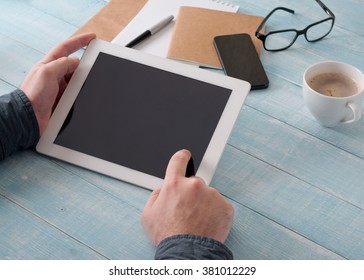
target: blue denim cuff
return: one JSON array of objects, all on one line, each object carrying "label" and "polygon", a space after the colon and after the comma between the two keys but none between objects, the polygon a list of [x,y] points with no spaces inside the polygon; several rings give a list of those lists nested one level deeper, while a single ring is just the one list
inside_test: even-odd
[{"label": "blue denim cuff", "polygon": [[218,241],[210,238],[194,235],[186,234],[184,235],[175,235],[167,238],[161,241],[157,248],[155,256],[155,260],[166,260],[170,259],[181,260],[233,260],[233,254],[225,245]]}]

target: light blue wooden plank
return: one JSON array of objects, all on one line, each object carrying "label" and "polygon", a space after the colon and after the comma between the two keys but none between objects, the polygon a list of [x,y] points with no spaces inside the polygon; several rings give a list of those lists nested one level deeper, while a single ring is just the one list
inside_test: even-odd
[{"label": "light blue wooden plank", "polygon": [[281,122],[267,117],[266,115],[248,107],[245,107],[233,132],[229,143],[237,148],[294,176],[310,184],[336,196],[360,208],[364,209],[364,192],[362,186],[362,182],[364,182],[364,160],[316,138]]},{"label": "light blue wooden plank", "polygon": [[0,79],[11,85],[15,87],[19,86],[29,70],[36,62],[40,60],[43,55],[39,52],[0,34]]},{"label": "light blue wooden plank", "polygon": [[[11,39],[28,46],[40,52],[45,53],[59,42],[65,39],[78,29],[74,26],[28,5],[23,1],[2,1],[0,4],[0,34]],[[47,2],[52,4],[59,3],[64,3],[61,1],[42,1],[45,3]],[[7,38],[1,40],[8,40]]]},{"label": "light blue wooden plank", "polygon": [[[0,2],[0,79],[16,87],[20,85],[26,74],[35,63],[47,52],[54,46],[68,37],[77,30],[78,26],[74,26],[58,18],[36,8],[29,6],[27,2],[21,1],[7,1]],[[77,4],[80,4],[82,8],[89,6],[86,10],[90,13],[90,17],[99,10],[102,0],[95,3],[88,1],[80,3],[77,0],[72,7],[77,9]],[[72,5],[59,1],[59,7],[54,5],[54,2],[40,1],[44,4],[48,3],[52,9],[60,14],[65,13]],[[75,55],[80,57],[83,52],[79,52]],[[42,3],[33,3],[36,6]],[[87,14],[84,10],[83,14]]]},{"label": "light blue wooden plank", "polygon": [[[315,259],[340,258],[340,256],[336,255],[328,250],[305,238],[283,226],[278,225],[262,216],[233,202],[237,210],[236,217],[231,237],[228,239],[227,244],[231,244],[234,254],[237,259],[262,259],[266,258],[271,259]],[[91,182],[99,187],[116,196],[124,199],[125,195],[136,199],[142,195],[143,189],[133,186],[129,186],[114,179],[106,177],[90,171],[86,171],[78,167],[57,161],[62,166],[69,171],[81,177],[86,181]],[[230,188],[230,184],[216,186],[220,191],[224,192],[225,187]],[[251,241],[247,244],[243,241],[247,239]],[[250,243],[255,240],[259,240],[258,245],[257,242]],[[229,177],[234,174],[225,174]],[[249,223],[247,226],[247,219]],[[273,240],[272,235],[275,237]]]},{"label": "light blue wooden plank", "polygon": [[[343,125],[333,128],[324,128],[316,121],[305,106],[302,95],[302,88],[301,86],[282,79],[274,75],[269,75],[270,81],[270,85],[268,89],[263,91],[251,93],[246,100],[246,105],[264,113],[272,117],[308,133],[331,144],[359,157],[364,158],[364,118],[357,123],[349,125]],[[362,103],[362,112],[364,109],[364,103]],[[243,122],[247,120],[241,119]]]},{"label": "light blue wooden plank", "polygon": [[[336,259],[341,257],[303,237],[276,223],[237,203],[232,201],[236,211],[235,215],[236,217],[232,232],[226,243],[232,250],[236,259]],[[95,184],[100,188],[123,200],[139,201],[140,208],[143,208],[146,201],[145,190],[139,187],[130,185],[108,177],[103,176],[94,172],[86,171],[81,168],[65,163],[57,161],[64,168],[74,174],[76,174],[84,180]]]},{"label": "light blue wooden plank", "polygon": [[54,168],[58,168],[63,169],[81,178],[85,181],[90,183],[99,188],[118,198],[128,204],[132,207],[139,209],[143,209],[145,203],[150,195],[151,191],[142,188],[104,175],[83,168],[64,162],[60,161],[56,159],[44,157],[46,161],[50,160],[55,166]]},{"label": "light blue wooden plank", "polygon": [[309,259],[313,260],[318,259],[322,260],[327,259],[341,259],[342,257],[338,255],[310,240],[291,230],[284,225],[280,225],[256,212],[235,202],[231,202],[235,209],[235,216],[234,223],[226,244],[233,252],[235,259],[243,260],[247,259],[256,260],[260,259],[265,260],[290,259],[296,259],[305,260]]},{"label": "light blue wooden plank", "polygon": [[[364,229],[364,214],[362,209],[343,199],[340,197],[347,197],[361,205],[362,200],[354,198],[363,194],[361,184],[364,178],[362,174],[354,178],[347,185],[342,177],[336,175],[332,170],[326,171],[320,162],[314,164],[312,170],[308,168],[310,163],[299,162],[312,174],[306,178],[311,181],[321,169],[322,174],[317,175],[321,181],[330,181],[326,173],[330,173],[332,185],[326,186],[327,190],[322,190],[308,182],[303,181],[294,174],[293,167],[280,166],[281,161],[285,162],[285,156],[289,157],[293,154],[299,155],[301,150],[294,139],[287,138],[287,133],[282,133],[281,125],[270,121],[270,130],[265,124],[264,129],[275,133],[271,135],[261,130],[260,121],[266,123],[267,119],[249,111],[250,121],[244,131],[245,136],[240,138],[241,149],[255,156],[249,156],[240,152],[235,152],[233,148],[226,149],[227,156],[220,163],[213,181],[212,185],[219,189],[222,193],[249,208],[304,236],[310,240],[346,258],[359,259],[364,258],[364,247],[358,246],[362,241],[362,236]],[[268,145],[272,151],[277,147],[275,137],[285,137],[284,146],[282,141],[279,143],[287,149],[288,153],[278,151],[273,161],[270,155],[266,155]],[[325,163],[329,167],[332,163],[315,155],[315,159]],[[290,160],[291,166],[302,169],[296,161]],[[325,150],[320,153],[327,157]],[[299,144],[306,143],[304,138]],[[259,147],[253,151],[252,146]],[[256,140],[257,144],[250,144]],[[257,131],[258,135],[251,131]],[[272,168],[273,164],[277,168]],[[354,186],[349,185],[353,182]],[[344,186],[340,185],[344,182]]]},{"label": "light blue wooden plank", "polygon": [[105,259],[103,256],[85,246],[59,230],[45,222],[38,217],[31,214],[22,208],[5,198],[0,193],[0,259],[89,259]]},{"label": "light blue wooden plank", "polygon": [[29,1],[29,5],[40,10],[45,13],[49,14],[63,21],[71,24],[77,27],[79,27],[87,21],[91,17],[99,11],[107,2],[103,0],[79,0],[75,1],[73,0],[53,1],[35,0]]},{"label": "light blue wooden plank", "polygon": [[15,89],[15,87],[7,83],[0,79],[0,95],[6,94],[10,92]]},{"label": "light blue wooden plank", "polygon": [[[123,259],[138,259],[151,258],[154,251],[139,224],[139,215],[130,215],[129,210],[119,210],[120,206],[115,206],[111,199],[105,199],[95,191],[87,190],[86,192],[92,192],[99,199],[112,206],[112,211],[118,211],[120,217],[112,222],[107,219],[102,222],[92,210],[85,214],[83,209],[85,203],[71,198],[71,194],[61,186],[47,186],[47,194],[35,187],[23,194],[25,190],[17,183],[19,190],[5,190],[7,195],[15,196],[24,207],[31,208],[35,214],[44,217],[43,212],[47,212],[47,221],[55,225],[78,239],[81,233],[83,242],[88,239],[87,245],[96,248],[95,243],[100,243],[102,248],[110,246],[104,244],[112,241],[113,245],[108,250],[115,252],[108,252],[107,256],[114,255],[114,258]],[[241,219],[237,218],[227,244],[231,245],[236,259],[281,259],[285,258],[292,259],[336,259],[341,257],[298,235],[254,212],[233,202],[237,212],[237,217],[245,217]],[[150,191],[115,180],[90,171],[84,171],[80,168],[67,164],[60,163],[60,170],[48,171],[53,164],[43,163],[49,167],[43,171],[50,180],[55,181],[53,173],[63,173],[62,169],[67,169],[73,174],[78,174],[83,179],[77,179],[69,175],[66,184],[80,188],[78,181],[86,185],[80,190],[85,193],[84,188],[89,188],[88,182],[93,182],[99,189],[104,189],[121,203],[135,211],[140,212],[150,194]],[[44,204],[49,204],[56,207],[63,204],[73,199],[72,206],[62,206],[61,210],[64,214],[71,212],[80,219],[93,221],[86,223],[78,221],[81,225],[75,226],[73,221],[67,221],[72,225],[61,225],[58,217],[54,215],[55,210],[49,209]],[[31,183],[29,172],[22,164],[15,168],[18,155],[11,167],[13,175],[4,179],[6,180],[17,181],[16,177],[21,177],[32,185],[36,185],[41,182]],[[119,230],[127,223],[133,223],[135,228],[139,233]],[[129,243],[134,244],[140,249],[132,252],[120,238],[127,239]],[[76,194],[84,198],[87,197],[88,204],[92,204],[95,199],[89,199],[88,195]],[[95,228],[100,228],[108,234],[98,234]],[[71,228],[77,228],[82,226],[82,232],[76,233]],[[104,207],[97,208],[96,212],[105,212]],[[25,166],[34,165],[34,161],[24,164]],[[44,205],[40,209],[32,203]],[[84,237],[92,233],[92,237]],[[120,225],[119,220],[125,220]],[[108,215],[115,216],[114,212]],[[148,250],[145,252],[144,244]],[[24,157],[19,154],[20,159]],[[89,207],[93,209],[97,206]],[[82,208],[77,210],[74,208]],[[101,220],[105,220],[103,216]]]},{"label": "light blue wooden plank", "polygon": [[[219,189],[223,194],[294,232],[298,233],[306,238],[343,257],[351,259],[364,259],[364,249],[361,245],[364,228],[364,221],[363,210],[348,203],[293,177],[279,169],[272,169],[272,166],[243,153],[237,152],[232,148],[228,147],[217,172],[213,180],[212,185]],[[237,216],[236,223],[240,220],[242,216]]]},{"label": "light blue wooden plank", "polygon": [[[362,16],[364,12],[364,0],[353,0],[349,1],[334,1],[332,4],[332,8],[333,12],[341,15],[336,18],[337,25],[342,27],[349,31],[355,32],[358,36],[359,35],[363,36],[362,23]],[[327,3],[330,6],[332,1]]]},{"label": "light blue wooden plank", "polygon": [[[19,87],[21,83],[24,79],[27,74],[34,65],[36,63],[44,56],[44,54],[22,43],[0,34],[0,78],[3,82],[8,84],[13,87]],[[71,56],[81,57],[83,50],[81,50],[71,55]]]},{"label": "light blue wooden plank", "polygon": [[12,200],[43,220],[108,258],[113,259],[152,259],[154,255],[154,250],[151,246],[142,228],[140,221],[141,210],[150,192],[145,190],[145,197],[140,197],[139,201],[143,199],[143,204],[132,205],[133,201],[129,200],[124,201],[98,188],[84,180],[62,169],[30,151],[18,154],[0,163],[0,175],[1,179],[0,190],[2,194]]}]

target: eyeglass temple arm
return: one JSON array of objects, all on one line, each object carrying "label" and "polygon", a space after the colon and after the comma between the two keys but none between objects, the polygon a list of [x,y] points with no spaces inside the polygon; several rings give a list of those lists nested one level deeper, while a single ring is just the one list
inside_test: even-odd
[{"label": "eyeglass temple arm", "polygon": [[335,18],[335,16],[331,10],[322,2],[319,0],[315,0],[327,14],[331,17]]},{"label": "eyeglass temple arm", "polygon": [[[257,29],[255,34],[257,35],[261,34],[259,33],[260,31],[263,27],[266,22],[273,13],[278,10],[283,10],[290,13],[294,14],[295,13],[294,10],[283,7],[278,7],[274,9],[263,19],[263,20]],[[320,0],[315,0],[318,1]]]}]

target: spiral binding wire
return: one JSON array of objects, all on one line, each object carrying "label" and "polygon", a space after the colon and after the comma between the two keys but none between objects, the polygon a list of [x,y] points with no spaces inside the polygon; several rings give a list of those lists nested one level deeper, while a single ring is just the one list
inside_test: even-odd
[{"label": "spiral binding wire", "polygon": [[210,0],[210,1],[218,3],[226,6],[230,6],[234,8],[237,6],[233,4],[225,1],[219,0]]}]

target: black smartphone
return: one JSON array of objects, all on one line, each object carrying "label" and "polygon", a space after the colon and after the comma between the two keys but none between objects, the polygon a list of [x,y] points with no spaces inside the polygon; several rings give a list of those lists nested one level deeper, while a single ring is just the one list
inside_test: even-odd
[{"label": "black smartphone", "polygon": [[249,34],[241,34],[228,35],[216,36],[214,39],[214,44],[224,71],[226,75],[247,81],[251,84],[251,89],[260,89],[267,88],[269,84],[269,81],[252,40]]}]

